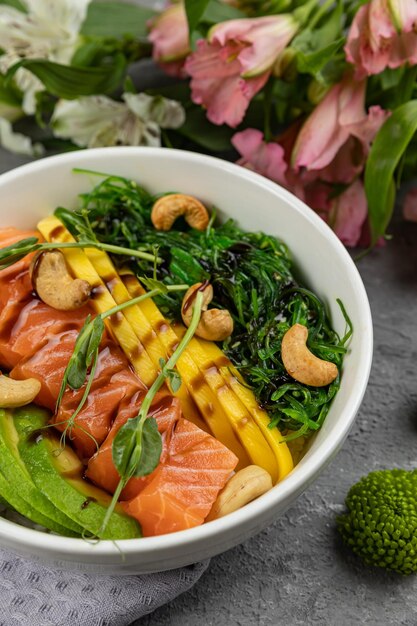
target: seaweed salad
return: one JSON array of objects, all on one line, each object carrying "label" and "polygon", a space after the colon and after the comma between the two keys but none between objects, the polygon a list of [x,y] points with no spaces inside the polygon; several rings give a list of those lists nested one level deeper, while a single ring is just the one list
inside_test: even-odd
[{"label": "seaweed salad", "polygon": [[[252,390],[259,404],[269,415],[271,428],[278,427],[287,441],[312,434],[321,427],[340,384],[340,375],[326,387],[313,387],[295,381],[287,372],[282,362],[281,347],[283,335],[297,322],[308,327],[308,347],[319,357],[336,365],[340,371],[347,343],[352,333],[352,326],[342,303],[338,300],[348,328],[341,338],[332,327],[324,305],[318,296],[299,281],[294,270],[290,252],[284,242],[268,234],[244,232],[232,219],[220,224],[213,209],[208,226],[204,231],[192,230],[181,217],[170,231],[156,231],[150,219],[152,206],[159,196],[153,196],[137,183],[122,177],[100,174],[103,179],[90,192],[80,195],[80,208],[74,213],[62,208],[57,209],[56,214],[78,240],[95,238],[99,242],[157,254],[159,264],[132,257],[129,261],[137,276],[151,288],[152,280],[171,285],[181,282],[190,285],[209,280],[215,291],[214,306],[230,310],[234,323],[234,333],[219,345],[240,372]],[[171,320],[181,319],[182,293],[168,292],[157,296],[155,300],[163,313]],[[83,170],[75,170],[81,173],[97,174]],[[116,257],[115,264],[122,262]]]}]

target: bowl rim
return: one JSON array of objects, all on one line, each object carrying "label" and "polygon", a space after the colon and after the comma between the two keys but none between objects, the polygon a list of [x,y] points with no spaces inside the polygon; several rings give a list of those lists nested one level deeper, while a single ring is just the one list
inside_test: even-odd
[{"label": "bowl rim", "polygon": [[191,160],[218,169],[220,174],[226,173],[245,180],[274,194],[285,201],[327,239],[335,254],[341,258],[356,293],[360,308],[361,326],[360,348],[362,352],[362,365],[359,386],[340,412],[337,428],[331,437],[326,437],[306,461],[268,492],[241,509],[222,518],[194,528],[154,537],[118,540],[116,544],[108,539],[92,543],[80,538],[73,538],[47,533],[29,528],[0,517],[0,537],[4,537],[8,542],[18,543],[29,554],[32,548],[42,549],[46,557],[58,554],[70,557],[87,556],[93,552],[104,557],[113,557],[121,554],[139,556],[194,545],[202,540],[209,541],[246,523],[254,523],[280,502],[291,502],[307,487],[334,456],[344,441],[354,421],[366,390],[372,362],[373,342],[372,316],[367,294],[358,270],[346,249],[328,225],[303,202],[286,189],[256,173],[238,165],[215,157],[183,150],[147,147],[108,147],[74,151],[46,157],[20,166],[0,175],[0,192],[3,185],[24,178],[26,174],[43,170],[51,164],[68,164],[69,168],[82,167],[83,161],[94,159],[105,161],[121,155],[151,155],[163,159],[173,160],[184,165]]}]

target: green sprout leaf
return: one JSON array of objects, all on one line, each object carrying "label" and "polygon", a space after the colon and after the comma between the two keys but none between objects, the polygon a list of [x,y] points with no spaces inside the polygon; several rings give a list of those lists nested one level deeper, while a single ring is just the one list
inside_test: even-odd
[{"label": "green sprout leaf", "polygon": [[149,475],[158,465],[162,451],[162,439],[158,429],[156,419],[150,416],[143,421],[137,416],[128,420],[119,430],[114,440],[112,448],[112,456],[115,467],[121,476],[134,477],[139,477]]},{"label": "green sprout leaf", "polygon": [[41,245],[36,237],[30,237],[0,249],[0,270],[5,269],[25,257],[26,255],[39,249]]},{"label": "green sprout leaf", "polygon": [[128,471],[129,463],[136,444],[136,434],[139,424],[139,415],[134,418],[130,418],[118,431],[114,439],[112,447],[112,456],[113,462],[118,472],[122,476],[128,476]]},{"label": "green sprout leaf", "polygon": [[177,370],[171,369],[172,370],[167,370],[167,375],[172,392],[175,393],[180,389],[182,382],[181,376]]},{"label": "green sprout leaf", "polygon": [[365,191],[367,197],[371,230],[371,246],[375,245],[379,237],[384,236],[392,215],[395,201],[395,190],[394,173],[413,136],[417,131],[417,100],[412,100],[397,108],[386,121],[378,133],[371,148],[365,171]]}]

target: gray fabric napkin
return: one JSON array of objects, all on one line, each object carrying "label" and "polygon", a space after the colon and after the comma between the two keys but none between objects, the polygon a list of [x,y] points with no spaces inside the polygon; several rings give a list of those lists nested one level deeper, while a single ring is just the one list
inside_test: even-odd
[{"label": "gray fabric napkin", "polygon": [[112,576],[103,576],[87,574],[76,571],[54,569],[36,562],[24,559],[0,549],[0,626],[126,626],[173,599],[193,586],[208,567],[209,561],[170,571],[146,575]]}]

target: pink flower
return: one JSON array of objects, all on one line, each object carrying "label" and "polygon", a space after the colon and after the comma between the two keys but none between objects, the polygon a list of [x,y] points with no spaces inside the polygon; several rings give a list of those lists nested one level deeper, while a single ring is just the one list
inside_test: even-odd
[{"label": "pink flower", "polygon": [[288,167],[284,159],[284,150],[278,143],[267,143],[263,141],[263,135],[261,131],[253,129],[247,129],[243,131],[235,134],[232,138],[232,144],[243,157],[237,163],[268,178],[282,185],[286,185],[285,173]]},{"label": "pink flower", "polygon": [[367,218],[367,202],[364,187],[361,180],[357,179],[339,195],[332,200],[329,218],[329,221],[337,235],[344,244],[351,247],[358,245],[362,235],[363,228]]},{"label": "pink flower", "polygon": [[411,221],[417,222],[417,188],[413,188],[406,194],[403,205],[403,215],[406,220]]},{"label": "pink flower", "polygon": [[[301,199],[326,221],[330,224],[345,245],[354,246],[360,244],[366,224],[367,212],[367,203],[362,182],[358,177],[341,193],[335,197],[336,186],[323,178],[331,170],[332,162],[327,169],[315,171],[300,170],[296,173],[288,164],[299,124],[293,124],[278,141],[265,143],[261,132],[254,129],[247,129],[234,135],[231,142],[241,155],[239,164],[269,178],[285,187]],[[353,168],[352,164],[346,161],[351,171]]]},{"label": "pink flower", "polygon": [[[336,182],[349,182],[354,174],[361,170],[372,140],[389,114],[378,106],[371,107],[367,115],[365,108],[365,97],[366,81],[354,81],[351,77],[347,77],[339,83],[333,86],[322,101],[310,115],[302,127],[295,144],[292,156],[292,163],[296,171],[303,167],[309,170],[323,170],[332,164],[332,168],[322,174],[324,179]],[[352,153],[357,151],[356,157],[352,159]],[[350,168],[345,168],[350,160]],[[350,154],[340,153],[341,150]]]},{"label": "pink flower", "polygon": [[183,4],[176,4],[169,7],[154,19],[149,22],[150,33],[149,38],[153,45],[153,59],[162,66],[165,71],[170,75],[178,77],[185,77],[184,66],[184,59],[190,52],[187,20]]},{"label": "pink flower", "polygon": [[298,25],[291,15],[283,15],[256,18],[232,20],[216,25],[209,33],[208,40],[197,41],[197,50],[187,58],[185,69],[191,77],[192,98],[195,103],[207,107],[207,118],[214,124],[227,124],[232,127],[237,126],[242,120],[251,99],[267,82],[274,62],[297,32]]},{"label": "pink flower", "polygon": [[378,74],[386,68],[396,68],[407,63],[411,65],[417,64],[417,0],[372,0],[360,8],[356,14],[350,29],[345,50],[347,60],[355,66],[356,78],[361,79],[368,75]]}]

